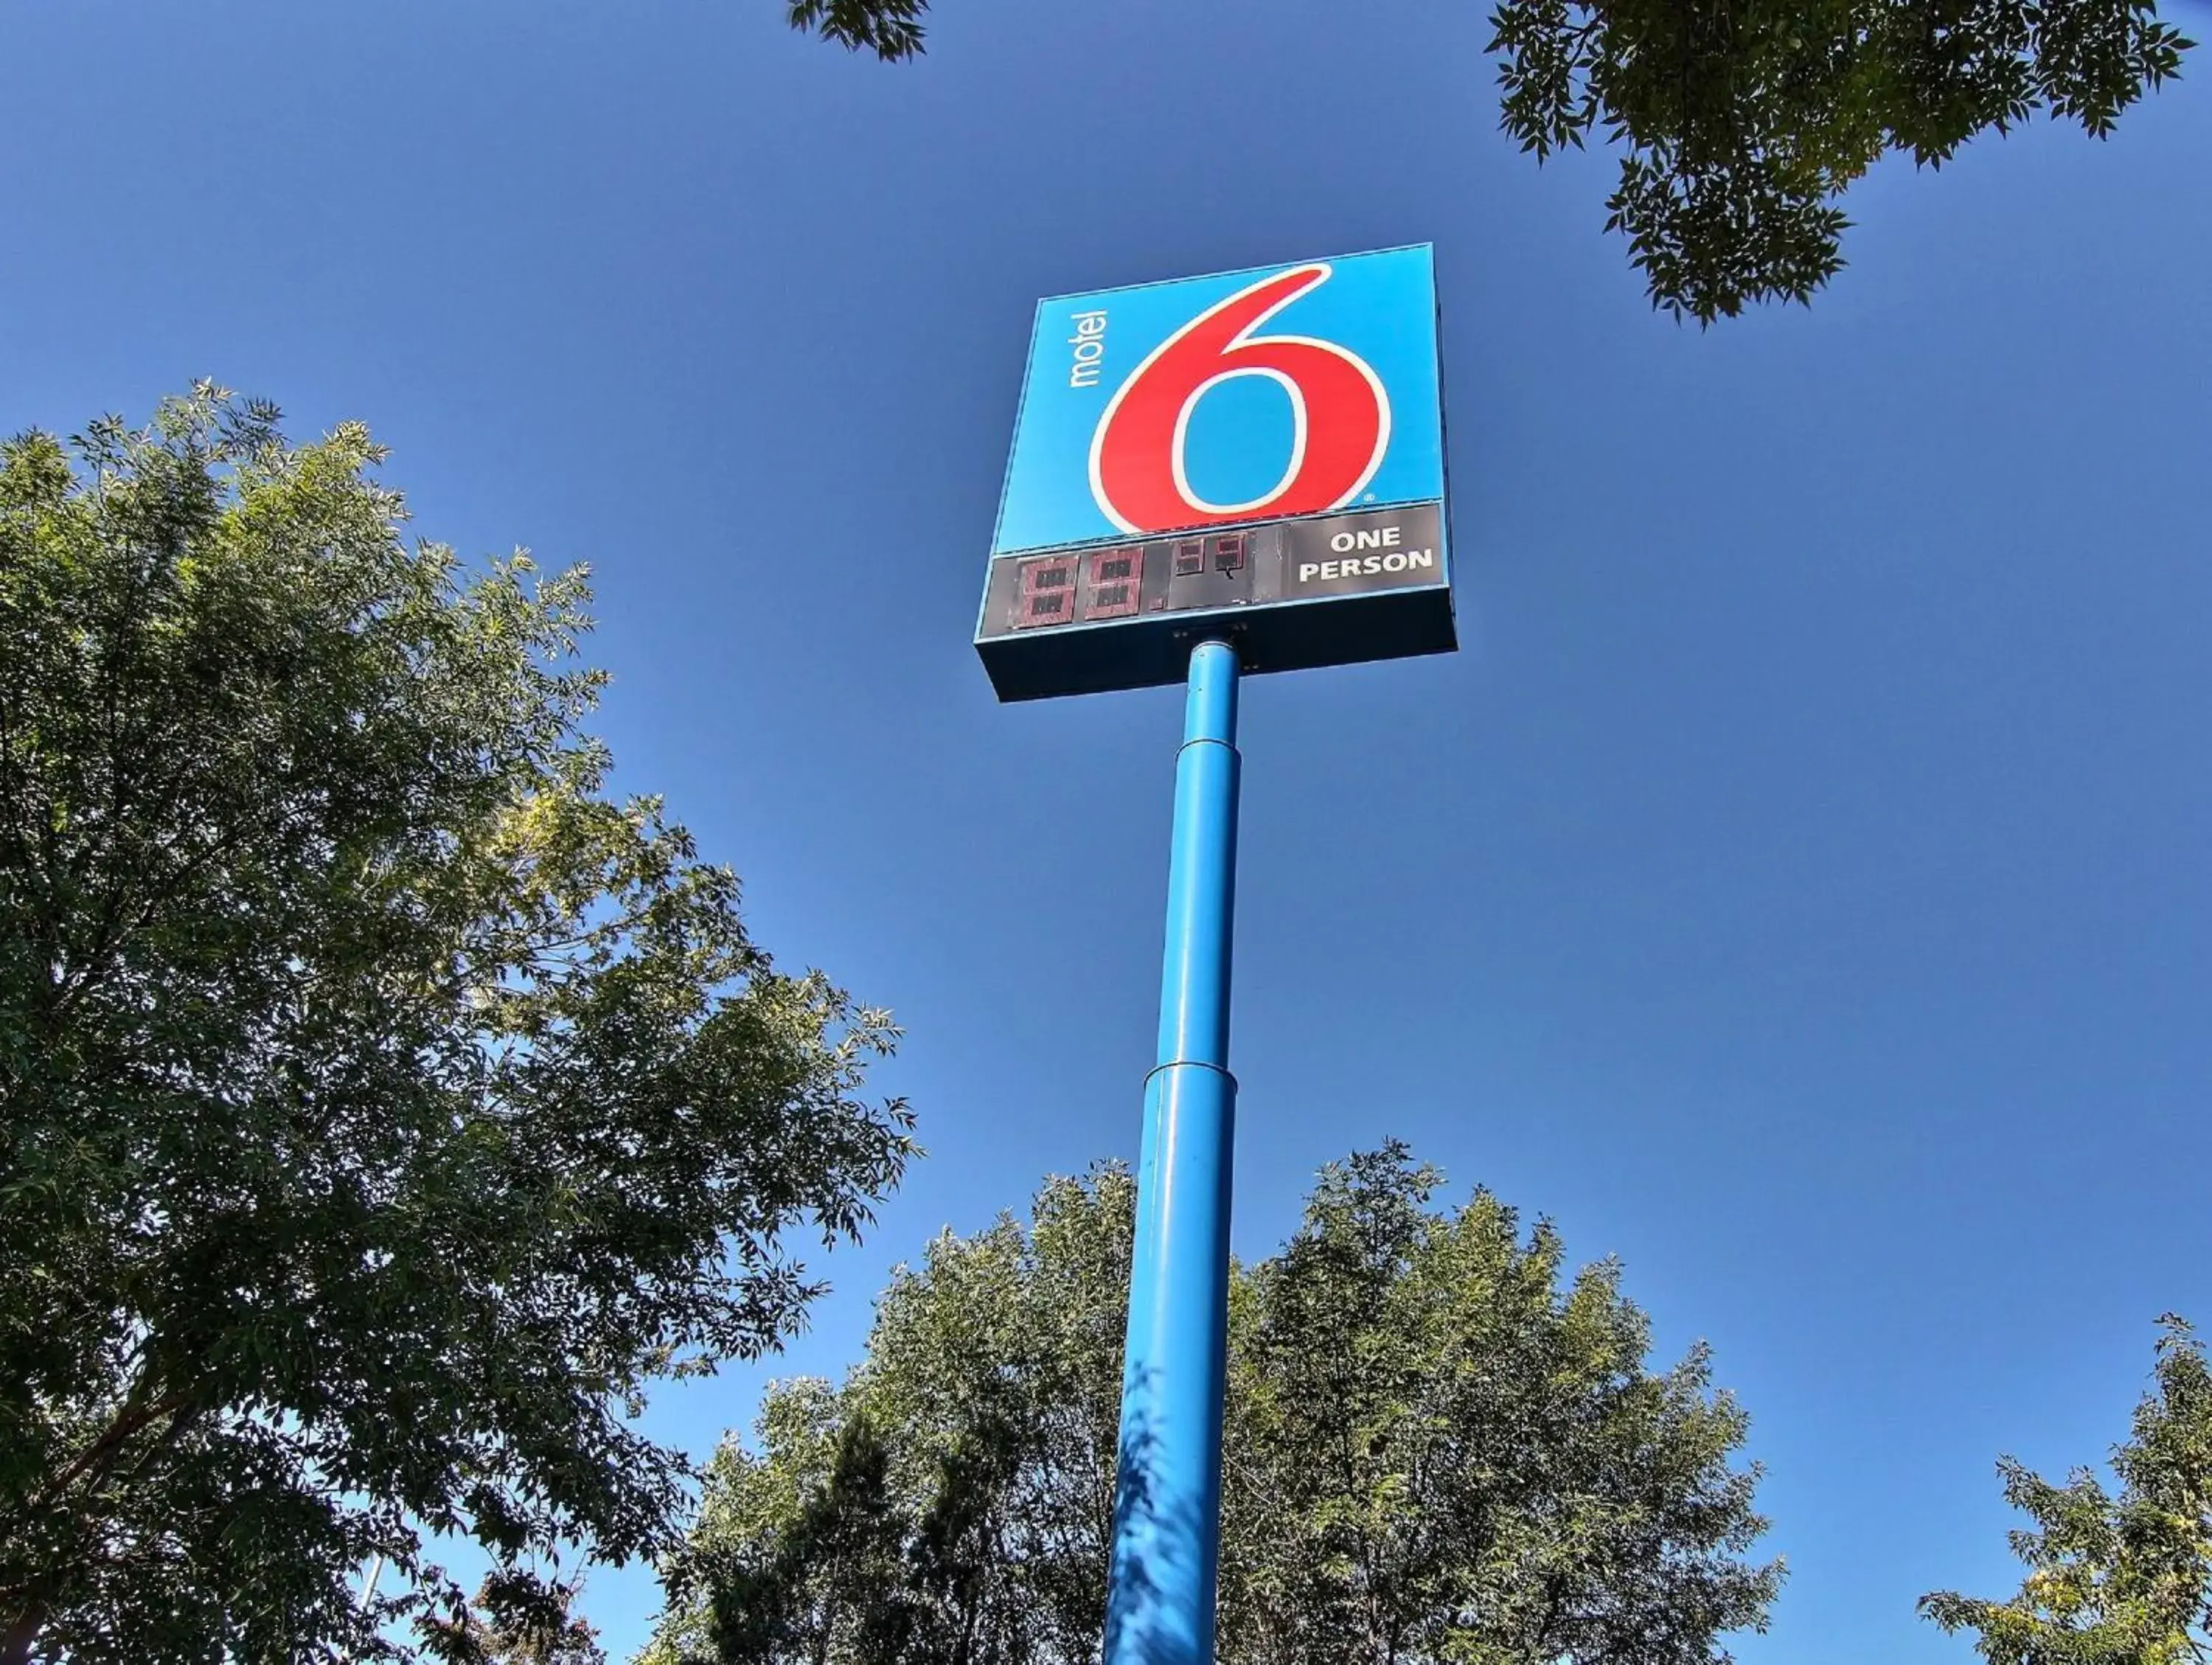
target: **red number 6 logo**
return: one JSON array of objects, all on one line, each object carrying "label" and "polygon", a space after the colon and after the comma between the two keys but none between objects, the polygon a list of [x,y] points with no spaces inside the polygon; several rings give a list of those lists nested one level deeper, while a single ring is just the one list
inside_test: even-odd
[{"label": "red number 6 logo", "polygon": [[[1267,319],[1328,279],[1332,268],[1317,263],[1275,274],[1231,295],[1184,325],[1142,362],[1113,395],[1095,430],[1089,460],[1092,495],[1109,520],[1126,532],[1147,533],[1231,520],[1327,512],[1350,502],[1373,477],[1387,449],[1391,422],[1388,397],[1367,362],[1340,345],[1305,336],[1253,334]],[[1262,376],[1279,383],[1290,398],[1293,434],[1286,467],[1274,487],[1247,502],[1218,504],[1200,498],[1192,489],[1184,467],[1188,428],[1194,410],[1209,389],[1238,376]]]}]

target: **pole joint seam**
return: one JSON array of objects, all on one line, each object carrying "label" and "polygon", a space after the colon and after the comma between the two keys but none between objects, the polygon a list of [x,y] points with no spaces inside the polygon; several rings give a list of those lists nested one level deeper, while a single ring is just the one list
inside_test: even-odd
[{"label": "pole joint seam", "polygon": [[1185,739],[1178,748],[1178,760],[1182,752],[1194,746],[1206,745],[1220,745],[1233,757],[1241,759],[1241,755],[1233,741],[1217,737],[1202,736]]},{"label": "pole joint seam", "polygon": [[1153,1077],[1165,1071],[1180,1068],[1198,1068],[1210,1071],[1224,1078],[1233,1092],[1238,1085],[1233,1073],[1225,1066],[1199,1060],[1178,1059],[1158,1063],[1146,1074],[1145,1085],[1148,1091]]}]

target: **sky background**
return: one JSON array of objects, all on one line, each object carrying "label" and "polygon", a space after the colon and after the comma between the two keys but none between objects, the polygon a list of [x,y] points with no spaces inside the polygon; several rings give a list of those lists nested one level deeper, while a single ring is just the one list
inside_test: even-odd
[{"label": "sky background", "polygon": [[[399,0],[377,5],[16,0],[0,76],[0,428],[74,428],[207,375],[283,404],[301,436],[361,416],[386,441],[425,537],[594,567],[621,784],[654,791],[744,878],[762,942],[894,1009],[910,1037],[880,1085],[911,1097],[929,1152],[784,1359],[661,1396],[654,1425],[703,1455],[772,1374],[838,1371],[855,1358],[884,1273],[941,1227],[979,1228],[1052,1172],[1133,1152],[1156,997],[1176,690],[998,708],[969,643],[1033,301],[1048,293],[1433,240],[1441,276],[1462,649],[1455,657],[1255,679],[1249,690],[1234,1060],[1243,1085],[1235,1245],[1258,1256],[1284,1238],[1318,1164],[1385,1136],[1560,1227],[1577,1261],[1619,1255],[1668,1362],[1701,1336],[1746,1407],[1788,1584],[1750,1665],[1971,1660],[1911,1610],[1926,1589],[2010,1590],[1997,1454],[2062,1471],[2122,1437],[2167,1308],[2212,1322],[2204,1195],[2212,1062],[2212,781],[2208,781],[2212,57],[2100,144],[2051,126],[1972,147],[1938,177],[1887,166],[1850,195],[1850,266],[1810,310],[1771,310],[1702,332],[1655,314],[1603,218],[1603,158],[1536,167],[1499,134],[1481,3],[942,0],[925,61],[891,69],[787,33],[773,0]],[[635,1569],[594,1575],[586,1606],[618,1659],[644,1639],[657,1591]]]}]

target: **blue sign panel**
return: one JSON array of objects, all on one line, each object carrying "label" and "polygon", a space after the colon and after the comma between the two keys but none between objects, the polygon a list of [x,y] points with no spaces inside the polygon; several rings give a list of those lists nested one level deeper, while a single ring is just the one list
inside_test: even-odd
[{"label": "blue sign panel", "polygon": [[1038,307],[976,642],[1001,697],[1021,698],[1180,680],[1190,641],[1207,634],[1234,637],[1248,670],[1285,669],[1453,647],[1435,291],[1431,250],[1423,246],[1049,299]]}]

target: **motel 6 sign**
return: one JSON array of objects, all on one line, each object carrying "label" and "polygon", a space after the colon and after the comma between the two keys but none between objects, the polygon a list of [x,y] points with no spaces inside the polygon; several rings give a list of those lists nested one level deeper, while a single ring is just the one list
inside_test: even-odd
[{"label": "motel 6 sign", "polygon": [[1451,650],[1455,647],[1432,252],[1423,246],[1049,299],[1038,307],[975,641],[1000,698],[1010,701],[1182,681],[1193,641],[1216,636],[1233,643],[1246,671],[1284,670]]}]

